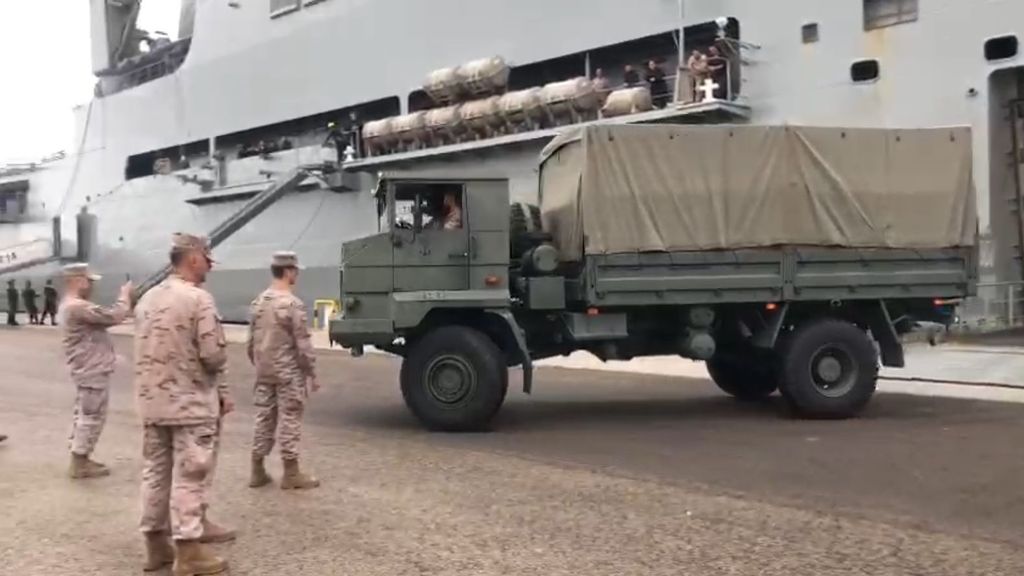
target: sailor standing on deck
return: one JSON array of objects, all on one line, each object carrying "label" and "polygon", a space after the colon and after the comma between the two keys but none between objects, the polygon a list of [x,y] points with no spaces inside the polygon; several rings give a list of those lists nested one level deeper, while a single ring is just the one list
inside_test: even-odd
[{"label": "sailor standing on deck", "polygon": [[[145,570],[153,571],[173,562],[173,573],[177,575],[215,574],[227,570],[227,563],[204,546],[204,521],[210,487],[209,478],[215,466],[221,418],[233,410],[234,405],[222,380],[227,358],[225,337],[212,295],[201,287],[213,265],[209,244],[205,238],[184,234],[174,234],[170,256],[173,274],[141,297],[136,310],[135,343],[135,383],[137,406],[144,425],[142,494],[143,510],[140,527],[146,538]],[[177,549],[171,549],[169,537],[173,538]]]},{"label": "sailor standing on deck", "polygon": [[116,303],[111,307],[103,307],[90,301],[93,285],[101,277],[90,273],[87,264],[69,264],[62,269],[65,282],[65,299],[61,307],[64,351],[71,378],[77,390],[70,444],[72,458],[69,474],[74,480],[106,476],[110,473],[107,467],[90,459],[105,424],[109,397],[109,381],[115,367],[115,351],[107,329],[124,321],[130,307],[131,282],[122,286]]},{"label": "sailor standing on deck", "polygon": [[281,489],[310,489],[319,486],[318,480],[301,472],[299,465],[299,446],[304,408],[309,392],[320,389],[315,374],[315,359],[308,329],[305,304],[292,293],[299,274],[298,257],[292,252],[277,252],[272,256],[271,270],[273,278],[270,287],[258,296],[250,305],[250,325],[246,351],[256,370],[254,401],[256,408],[250,487],[257,488],[273,482],[263,466],[274,445],[276,433],[283,462],[284,473],[281,483]]}]

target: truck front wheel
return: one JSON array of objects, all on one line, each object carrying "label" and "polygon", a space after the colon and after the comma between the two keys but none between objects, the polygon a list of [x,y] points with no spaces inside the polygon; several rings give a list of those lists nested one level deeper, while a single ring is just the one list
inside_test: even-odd
[{"label": "truck front wheel", "polygon": [[851,323],[834,319],[821,319],[799,327],[786,344],[783,354],[782,378],[780,384],[781,391],[788,404],[801,416],[813,418],[847,418],[857,415],[868,403],[876,389],[878,366],[877,352],[866,332]]},{"label": "truck front wheel", "polygon": [[445,326],[431,331],[417,340],[403,362],[400,378],[403,397],[410,410],[428,429],[447,432],[476,431],[485,429],[499,409],[506,395],[508,383],[508,374],[505,359],[498,347],[484,334],[472,328],[460,326]]}]

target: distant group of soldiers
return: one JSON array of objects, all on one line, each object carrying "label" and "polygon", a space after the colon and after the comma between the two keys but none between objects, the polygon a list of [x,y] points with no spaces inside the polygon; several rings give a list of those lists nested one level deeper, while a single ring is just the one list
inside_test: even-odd
[{"label": "distant group of soldiers", "polygon": [[58,301],[58,293],[51,280],[47,280],[44,289],[44,308],[40,316],[37,302],[38,294],[32,286],[31,281],[25,281],[23,289],[19,292],[16,286],[15,280],[8,280],[7,297],[7,326],[18,326],[17,316],[20,311],[20,305],[22,301],[29,316],[29,324],[43,325],[48,315],[52,326],[56,326],[56,317]]},{"label": "distant group of soldiers", "polygon": [[[139,525],[145,540],[144,571],[156,571],[172,563],[175,576],[221,573],[228,563],[212,553],[206,544],[234,540],[236,533],[209,520],[207,514],[224,417],[236,408],[225,377],[227,359],[226,340],[213,297],[202,287],[215,262],[206,238],[175,233],[170,253],[173,274],[143,295],[134,306],[134,390],[143,429],[142,517]],[[256,412],[250,486],[257,489],[273,482],[263,463],[277,440],[283,462],[282,490],[317,488],[319,480],[299,470],[299,448],[302,418],[308,394],[319,389],[305,306],[293,292],[301,268],[295,253],[278,251],[271,259],[272,284],[252,302],[246,352],[256,371],[255,394]],[[90,301],[94,284],[99,278],[84,264],[72,264],[62,269],[66,291],[61,307],[64,352],[77,393],[70,444],[71,456],[70,476],[76,480],[110,475],[109,467],[90,459],[106,420],[110,379],[115,367],[115,352],[107,328],[121,323],[132,310],[133,285],[123,285],[116,303],[106,308]]]}]

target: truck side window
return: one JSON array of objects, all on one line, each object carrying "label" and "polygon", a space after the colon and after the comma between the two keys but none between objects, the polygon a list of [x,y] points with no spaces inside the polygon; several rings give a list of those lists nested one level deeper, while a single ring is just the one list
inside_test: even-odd
[{"label": "truck side window", "polygon": [[396,187],[394,197],[395,218],[394,227],[398,229],[427,230],[457,230],[463,227],[463,188],[460,184],[431,183],[400,185]]},{"label": "truck side window", "polygon": [[394,210],[395,216],[394,229],[418,229],[421,221],[418,205],[420,200],[420,196],[419,192],[415,186],[399,186],[395,188],[394,203]]}]

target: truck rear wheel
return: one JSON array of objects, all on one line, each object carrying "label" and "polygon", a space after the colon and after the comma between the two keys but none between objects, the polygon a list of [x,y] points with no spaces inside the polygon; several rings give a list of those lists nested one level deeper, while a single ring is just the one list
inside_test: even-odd
[{"label": "truck rear wheel", "polygon": [[778,387],[776,371],[771,364],[771,359],[767,358],[762,362],[750,359],[739,359],[732,357],[715,357],[706,362],[708,373],[721,390],[741,400],[750,401],[762,399],[771,395]]},{"label": "truck rear wheel", "polygon": [[870,400],[876,389],[878,370],[877,352],[866,332],[851,323],[834,319],[823,319],[799,327],[785,346],[780,387],[785,400],[799,415],[811,418],[850,418],[860,413]]},{"label": "truck rear wheel", "polygon": [[506,395],[508,383],[508,372],[504,356],[498,348],[486,335],[469,327],[457,326],[446,326],[434,330],[419,338],[403,362],[400,378],[403,397],[410,411],[429,429],[439,431],[476,431],[485,429],[499,409]]}]

